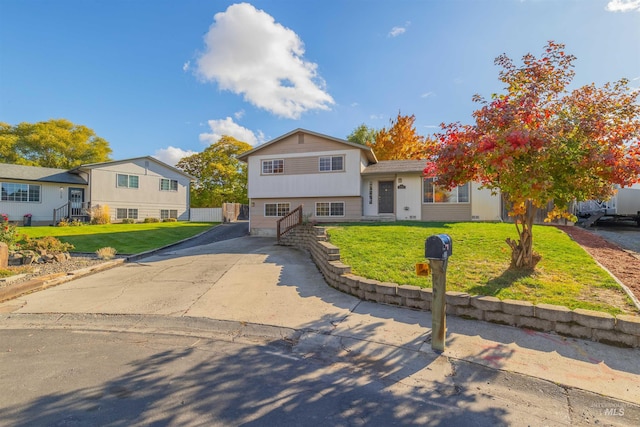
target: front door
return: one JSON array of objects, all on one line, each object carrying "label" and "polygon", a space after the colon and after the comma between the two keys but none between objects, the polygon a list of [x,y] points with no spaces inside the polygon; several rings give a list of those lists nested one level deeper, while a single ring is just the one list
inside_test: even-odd
[{"label": "front door", "polygon": [[70,187],[69,190],[70,214],[70,217],[75,217],[84,215],[83,214],[84,190],[83,188],[76,188]]},{"label": "front door", "polygon": [[378,213],[381,214],[394,213],[394,181],[379,181],[378,207]]}]

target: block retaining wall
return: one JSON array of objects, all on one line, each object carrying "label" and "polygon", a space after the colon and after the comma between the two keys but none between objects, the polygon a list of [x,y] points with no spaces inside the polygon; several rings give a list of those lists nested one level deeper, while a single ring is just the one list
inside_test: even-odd
[{"label": "block retaining wall", "polygon": [[[501,300],[495,297],[485,296],[472,296],[465,293],[448,291],[446,295],[446,314],[464,318],[485,321],[546,332],[554,332],[566,336],[593,340],[613,345],[631,347],[640,347],[640,317],[628,315],[613,316],[607,313],[581,309],[570,310],[566,307],[512,300]],[[364,300],[427,311],[431,309],[432,289],[382,282],[353,275],[349,266],[341,262],[339,249],[328,242],[325,228],[315,226],[304,225],[294,228],[281,238],[280,244],[306,249],[330,286]]]}]

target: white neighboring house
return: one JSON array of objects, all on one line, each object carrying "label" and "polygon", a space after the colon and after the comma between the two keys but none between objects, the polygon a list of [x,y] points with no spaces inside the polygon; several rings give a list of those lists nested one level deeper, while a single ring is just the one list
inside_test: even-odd
[{"label": "white neighboring house", "polygon": [[181,220],[189,220],[189,191],[193,177],[150,156],[122,160],[83,165],[70,170],[46,168],[7,164],[0,164],[0,182],[2,193],[0,201],[0,213],[8,214],[10,221],[22,222],[25,215],[30,214],[32,225],[45,225],[57,223],[61,218],[87,220],[88,216],[88,209],[97,205],[108,206],[112,222],[120,222],[127,217],[141,222],[148,217],[163,219],[174,218]]},{"label": "white neighboring house", "polygon": [[479,190],[478,185],[470,183],[450,191],[445,191],[434,186],[431,179],[423,178],[424,160],[392,161],[378,161],[371,148],[344,140],[302,129],[297,129],[240,155],[238,159],[248,163],[248,194],[250,201],[250,230],[253,235],[275,235],[277,220],[299,206],[303,204],[303,216],[319,222],[340,222],[370,220],[461,221],[495,221],[501,219],[501,199],[486,190]]}]

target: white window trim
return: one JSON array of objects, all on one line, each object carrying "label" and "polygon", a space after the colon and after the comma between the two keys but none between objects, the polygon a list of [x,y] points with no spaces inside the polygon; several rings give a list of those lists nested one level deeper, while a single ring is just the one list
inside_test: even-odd
[{"label": "white window trim", "polygon": [[[318,162],[318,168],[319,172],[323,173],[338,172],[344,172],[345,170],[345,156],[343,155],[334,155],[330,156],[323,156],[319,157]],[[342,168],[340,169],[333,169],[333,158],[341,158],[342,160]],[[321,166],[322,160],[323,159],[330,159],[330,169],[326,170],[322,170]]]},{"label": "white window trim", "polygon": [[[423,178],[422,183],[422,204],[429,205],[463,205],[471,203],[471,182],[455,187],[456,201],[440,202],[435,202],[435,194],[432,194],[434,201],[430,202],[425,201],[425,183],[426,179],[431,179],[429,178]],[[468,186],[468,198],[469,200],[465,202],[461,202],[457,201],[458,199],[458,192],[460,186]],[[436,181],[434,178],[433,183],[433,188],[437,187]]]},{"label": "white window trim", "polygon": [[[38,184],[28,184],[11,182],[7,182],[3,181],[4,182],[0,182],[0,186],[3,184],[9,185],[13,185],[26,186],[27,188],[26,190],[27,200],[11,200],[7,198],[6,200],[2,199],[1,202],[14,203],[42,203],[42,186]],[[38,200],[29,200],[31,192],[31,187],[35,187],[38,188]]]},{"label": "white window trim", "polygon": [[[291,212],[291,203],[289,202],[267,202],[269,203],[264,203],[263,212],[264,217],[275,218],[283,217],[284,216]],[[267,215],[267,205],[276,205],[276,215]],[[288,206],[287,213],[283,215],[278,215],[279,207],[278,205],[286,205]]]},{"label": "white window trim", "polygon": [[[284,162],[285,164],[284,159],[280,158],[281,159],[265,159],[261,160],[261,175],[279,175],[284,174],[284,169],[285,167]],[[282,172],[273,172],[274,169],[273,164],[275,162],[282,162]],[[271,168],[272,172],[266,172],[264,171],[264,167],[265,163],[271,163]]]},{"label": "white window trim", "polygon": [[[159,187],[160,185],[160,191],[178,192],[178,180],[171,179],[165,178],[160,178]],[[163,189],[163,181],[168,181],[169,183],[169,189]],[[172,184],[174,183],[175,181],[175,189],[174,189]]]},{"label": "white window trim", "polygon": [[[323,202],[315,202],[315,204],[314,215],[318,218],[340,217],[345,217],[346,215],[346,203],[343,201],[327,201]],[[332,215],[331,212],[331,205],[333,204],[342,204],[343,208],[343,210],[342,208],[343,214],[341,215]],[[329,215],[318,215],[318,204],[329,204]]]},{"label": "white window trim", "polygon": [[[140,183],[139,176],[137,175],[122,173],[117,173],[116,176],[116,187],[119,188],[139,189],[140,185]],[[124,186],[119,185],[119,181],[118,177],[121,176],[127,176],[127,184],[128,185]],[[136,177],[138,185],[136,187],[132,187],[130,184],[130,178],[132,177]]]}]

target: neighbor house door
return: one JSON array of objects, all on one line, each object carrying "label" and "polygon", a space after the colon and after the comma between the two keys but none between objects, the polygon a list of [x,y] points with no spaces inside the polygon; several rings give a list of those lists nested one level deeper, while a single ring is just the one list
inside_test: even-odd
[{"label": "neighbor house door", "polygon": [[383,214],[390,213],[394,213],[394,181],[379,181],[378,207],[378,213]]},{"label": "neighbor house door", "polygon": [[84,190],[83,188],[76,188],[70,187],[69,190],[70,214],[71,217],[82,216],[83,214]]}]

